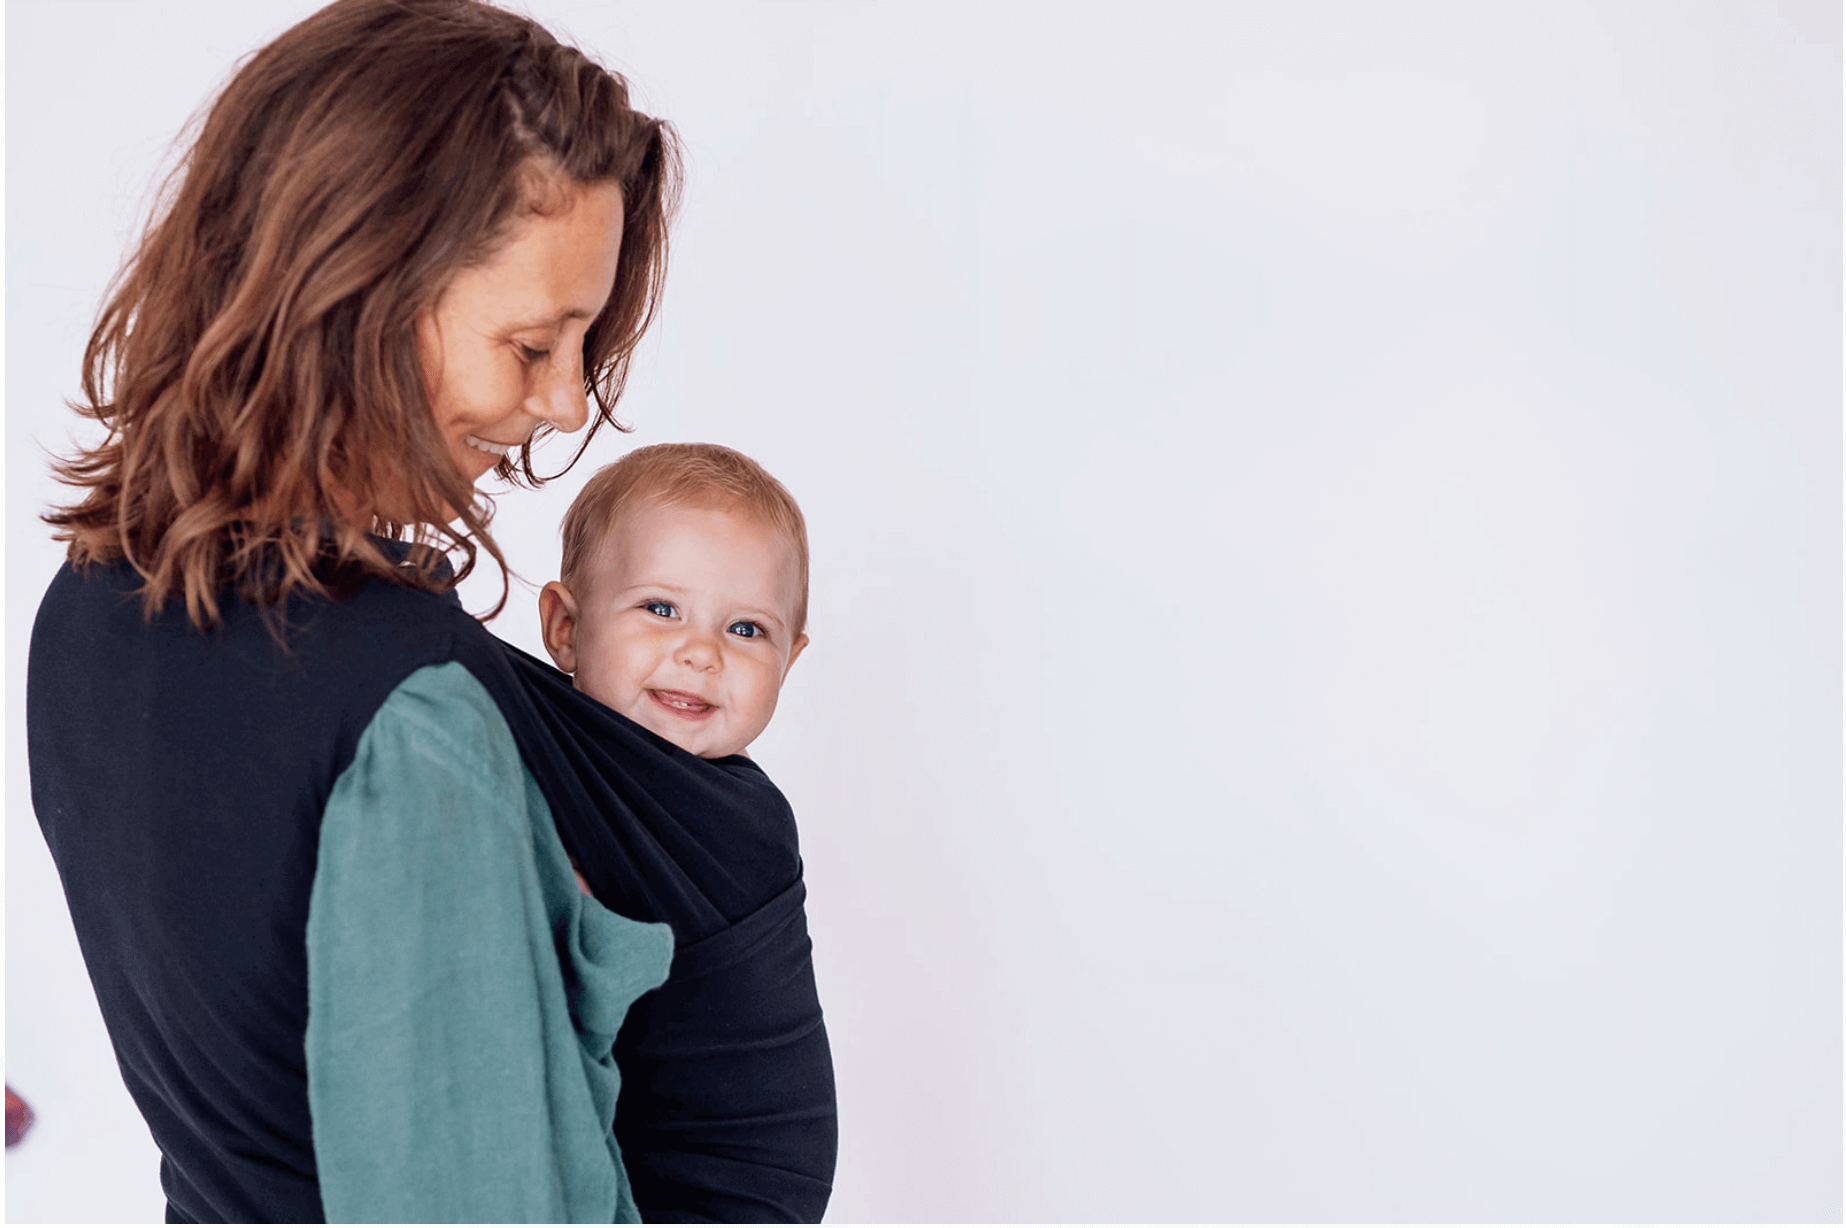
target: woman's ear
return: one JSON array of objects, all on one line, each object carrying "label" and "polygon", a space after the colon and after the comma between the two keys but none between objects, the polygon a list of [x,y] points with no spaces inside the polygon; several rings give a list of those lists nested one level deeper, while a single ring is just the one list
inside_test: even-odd
[{"label": "woman's ear", "polygon": [[548,651],[558,668],[565,673],[574,674],[576,670],[575,634],[578,612],[576,599],[560,581],[552,581],[545,585],[539,595],[539,610],[542,636]]}]

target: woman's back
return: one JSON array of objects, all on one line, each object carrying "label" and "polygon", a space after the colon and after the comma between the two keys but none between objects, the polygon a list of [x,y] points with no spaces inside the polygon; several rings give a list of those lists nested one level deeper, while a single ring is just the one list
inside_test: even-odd
[{"label": "woman's back", "polygon": [[176,1210],[198,1218],[321,1220],[303,1041],[308,1016],[306,930],[322,811],[375,711],[410,672],[446,658],[448,617],[467,618],[442,597],[376,580],[337,604],[296,602],[285,651],[254,609],[233,601],[218,632],[198,633],[177,601],[151,623],[144,621],[134,570],[122,564],[60,573],[42,605],[33,635],[28,684],[28,723],[34,804],[59,871],[125,1079],[165,1157],[162,1181]]}]

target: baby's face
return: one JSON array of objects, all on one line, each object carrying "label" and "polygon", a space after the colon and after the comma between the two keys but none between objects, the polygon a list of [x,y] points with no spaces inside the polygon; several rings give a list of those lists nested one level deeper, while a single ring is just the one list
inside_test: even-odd
[{"label": "baby's face", "polygon": [[630,512],[606,534],[572,594],[554,581],[540,598],[547,644],[560,667],[574,675],[575,687],[695,755],[713,759],[743,751],[770,722],[787,671],[808,640],[791,625],[800,581],[794,551],[780,534],[749,517],[716,510],[682,507],[643,507]]}]

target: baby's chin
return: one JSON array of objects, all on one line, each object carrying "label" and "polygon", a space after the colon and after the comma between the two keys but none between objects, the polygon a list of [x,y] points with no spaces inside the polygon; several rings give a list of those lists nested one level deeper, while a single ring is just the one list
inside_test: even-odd
[{"label": "baby's chin", "polygon": [[[623,713],[638,724],[677,746],[681,749],[704,759],[718,759],[742,752],[745,747],[725,744],[709,745],[696,734],[689,734],[685,731],[663,727],[663,722],[644,720],[634,713]],[[667,724],[672,722],[668,717]]]},{"label": "baby's chin", "polygon": [[650,720],[637,713],[624,712],[631,720],[684,750],[701,758],[712,759],[722,758],[737,753],[742,747],[733,748],[723,744],[713,745],[696,732],[672,728],[672,718]]}]

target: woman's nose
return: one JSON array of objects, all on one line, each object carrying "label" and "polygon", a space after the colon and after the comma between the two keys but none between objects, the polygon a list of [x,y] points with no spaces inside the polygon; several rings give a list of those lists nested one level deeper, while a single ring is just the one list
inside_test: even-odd
[{"label": "woman's nose", "polygon": [[587,399],[583,375],[583,357],[579,347],[560,347],[540,373],[538,383],[528,401],[528,410],[560,432],[571,433],[585,427],[588,417]]}]

